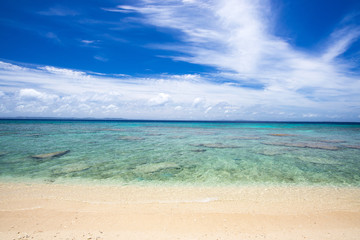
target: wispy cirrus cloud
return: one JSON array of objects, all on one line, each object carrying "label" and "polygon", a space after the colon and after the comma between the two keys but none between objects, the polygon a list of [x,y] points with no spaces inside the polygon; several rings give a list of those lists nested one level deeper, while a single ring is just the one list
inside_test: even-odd
[{"label": "wispy cirrus cloud", "polygon": [[[155,1],[144,1],[136,6],[118,6],[117,9],[124,9],[138,12],[142,14],[142,18],[137,19],[144,23],[164,28],[178,30],[181,42],[161,45],[153,44],[152,47],[161,48],[175,51],[183,54],[171,57],[174,59],[199,64],[213,66],[224,71],[230,71],[238,73],[237,80],[247,80],[258,81],[270,85],[277,83],[281,85],[285,84],[290,88],[299,88],[307,86],[324,86],[322,81],[330,82],[328,76],[340,75],[346,78],[346,70],[347,64],[343,58],[340,65],[337,60],[354,42],[358,41],[360,34],[359,26],[346,26],[335,30],[324,44],[324,53],[314,53],[302,52],[293,47],[285,40],[275,36],[272,32],[274,23],[270,16],[271,8],[269,1],[232,0],[202,1],[193,1],[169,1],[162,3]],[[337,86],[336,82],[331,82]]]},{"label": "wispy cirrus cloud", "polygon": [[95,59],[102,62],[107,62],[108,60],[109,59],[105,57],[100,55],[95,55],[94,58]]},{"label": "wispy cirrus cloud", "polygon": [[79,11],[59,5],[57,5],[52,7],[51,7],[45,10],[38,12],[39,14],[49,16],[59,16],[63,17],[68,16],[75,16],[80,14]]},{"label": "wispy cirrus cloud", "polygon": [[[143,1],[136,6],[118,6],[117,8],[135,11],[142,14],[138,21],[166,29],[178,30],[179,43],[173,44],[154,44],[150,47],[171,50],[178,53],[170,57],[174,59],[197,64],[212,66],[220,70],[214,77],[214,79],[222,78],[238,82],[241,87],[245,85],[263,89],[263,95],[276,92],[282,100],[274,102],[282,107],[285,101],[290,102],[298,96],[313,102],[313,106],[320,105],[325,105],[330,102],[337,102],[338,107],[350,105],[359,109],[359,99],[356,95],[360,90],[360,71],[355,72],[351,69],[360,64],[349,61],[342,57],[353,44],[359,41],[360,33],[360,27],[353,23],[350,19],[356,15],[348,16],[321,45],[320,50],[312,53],[299,50],[288,42],[272,33],[275,23],[271,17],[271,1],[223,0],[208,1],[194,0],[192,1],[172,1],[161,3],[154,1]],[[314,114],[305,114],[306,117],[310,116],[314,117]]]},{"label": "wispy cirrus cloud", "polygon": [[344,27],[340,29],[335,30],[331,35],[329,41],[329,46],[326,50],[322,57],[324,61],[332,61],[342,54],[347,51],[351,44],[358,40],[360,36],[360,27],[355,26],[347,26],[349,27]]}]

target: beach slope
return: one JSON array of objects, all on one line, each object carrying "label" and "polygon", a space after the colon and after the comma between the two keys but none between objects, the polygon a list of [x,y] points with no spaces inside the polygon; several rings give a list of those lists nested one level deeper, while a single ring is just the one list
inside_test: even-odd
[{"label": "beach slope", "polygon": [[360,235],[360,188],[310,187],[162,187],[108,186],[4,183],[0,183],[0,239],[166,239],[320,239],[357,239]]}]

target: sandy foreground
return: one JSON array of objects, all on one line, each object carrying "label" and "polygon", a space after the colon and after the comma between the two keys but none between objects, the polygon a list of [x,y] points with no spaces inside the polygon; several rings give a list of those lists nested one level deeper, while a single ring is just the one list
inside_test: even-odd
[{"label": "sandy foreground", "polygon": [[360,239],[360,188],[305,187],[233,187],[223,188],[171,187],[97,186],[41,184],[0,183],[0,239],[157,239],[275,239]]}]

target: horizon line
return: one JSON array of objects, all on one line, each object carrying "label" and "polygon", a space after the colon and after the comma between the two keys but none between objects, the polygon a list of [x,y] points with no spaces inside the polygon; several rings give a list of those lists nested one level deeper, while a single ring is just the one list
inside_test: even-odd
[{"label": "horizon line", "polygon": [[122,121],[127,122],[125,121],[152,122],[202,122],[235,123],[335,123],[342,124],[340,123],[353,124],[360,124],[360,122],[348,121],[295,121],[273,120],[193,120],[187,119],[189,120],[163,119],[137,119],[115,118],[104,118],[82,117],[22,117],[0,117],[0,120],[43,120],[66,121]]}]

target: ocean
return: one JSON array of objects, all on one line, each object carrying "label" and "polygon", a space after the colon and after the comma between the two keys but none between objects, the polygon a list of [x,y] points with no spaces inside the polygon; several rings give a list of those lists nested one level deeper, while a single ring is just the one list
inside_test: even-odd
[{"label": "ocean", "polygon": [[239,122],[187,122],[165,121],[104,121],[56,120],[0,120],[0,181],[21,182],[69,183],[90,184],[137,185],[186,186],[212,186],[277,185],[304,186],[339,186],[360,187],[360,123],[305,123]]}]

